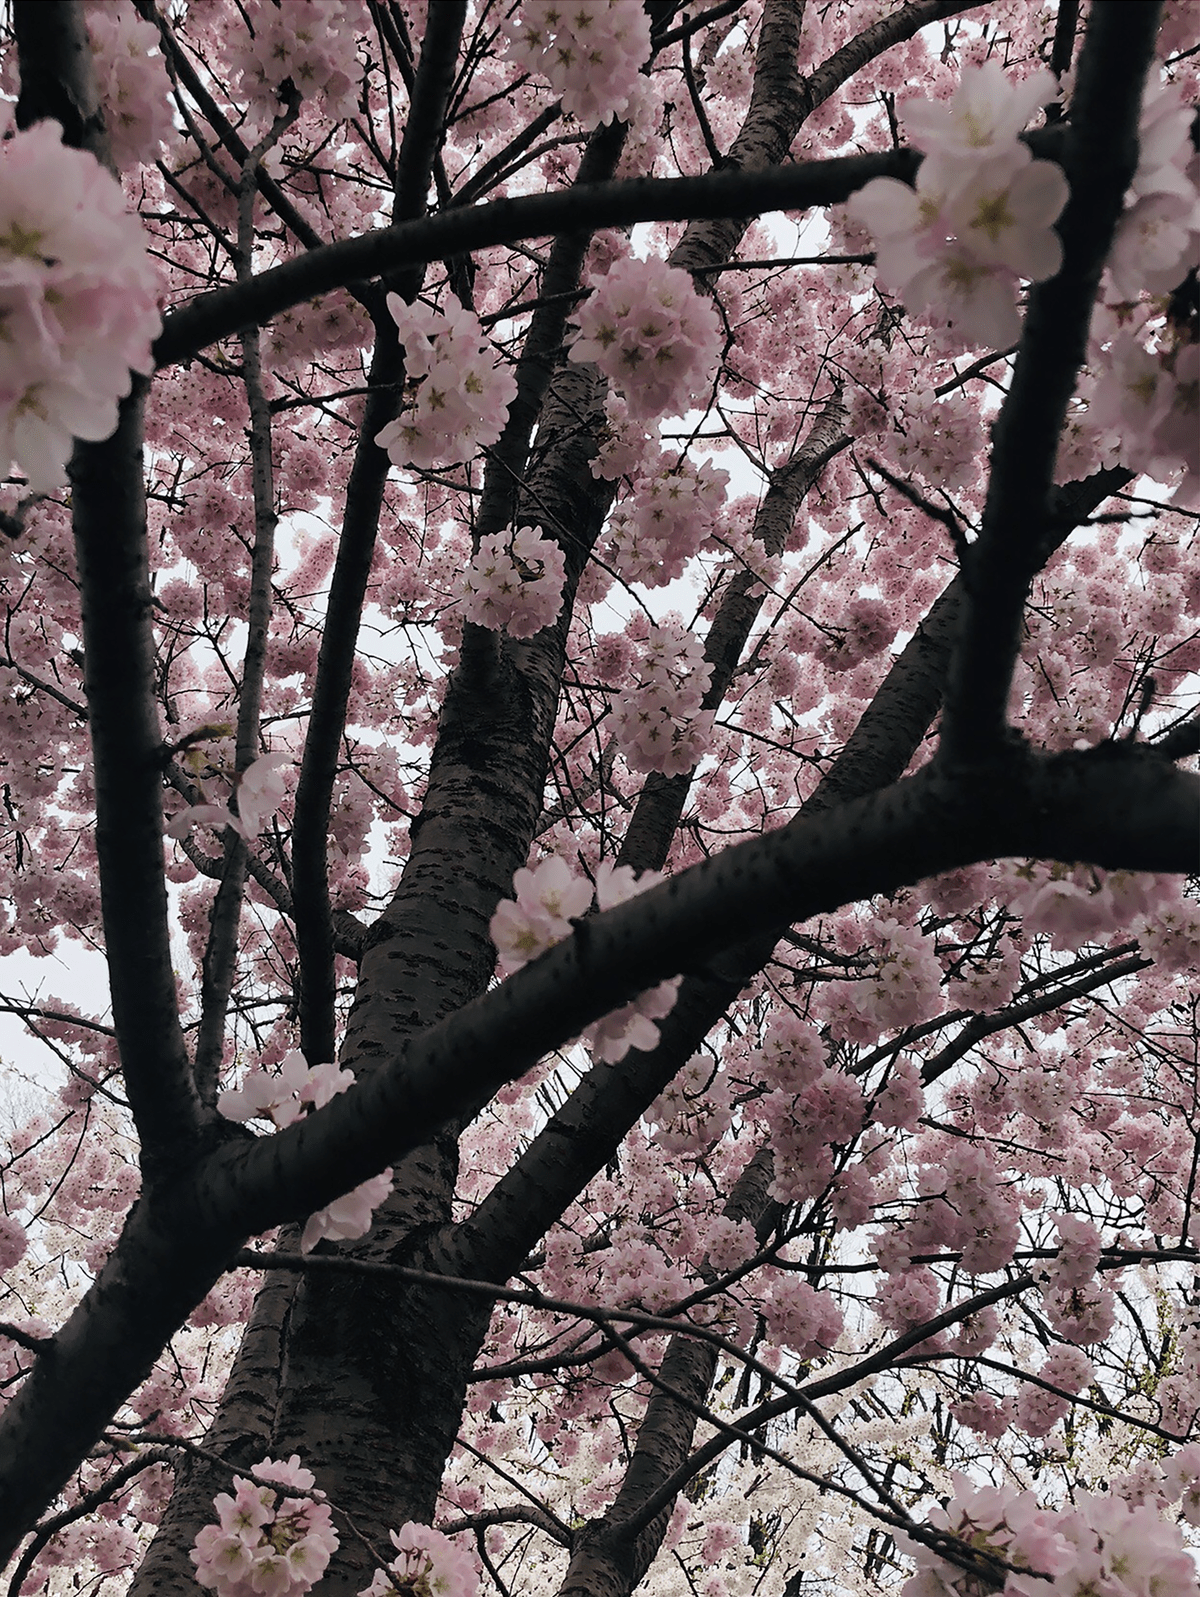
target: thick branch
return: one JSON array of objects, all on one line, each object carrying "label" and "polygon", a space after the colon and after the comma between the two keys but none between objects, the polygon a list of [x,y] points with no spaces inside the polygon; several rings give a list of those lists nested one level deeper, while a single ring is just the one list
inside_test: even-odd
[{"label": "thick branch", "polygon": [[17,42],[21,89],[16,112],[17,126],[23,129],[42,119],[51,118],[62,124],[64,144],[88,150],[110,169],[112,162],[103,110],[99,103],[89,41],[82,7],[77,0],[13,0],[13,24]]},{"label": "thick branch", "polygon": [[1198,866],[1195,816],[1200,780],[1143,751],[1122,747],[1041,759],[1018,753],[991,768],[952,777],[935,765],[884,790],[735,847],[594,920],[494,990],[417,1036],[396,1058],[307,1120],[267,1138],[218,1150],[168,1192],[138,1204],[115,1255],[0,1420],[0,1523],[18,1532],[46,1503],[177,1326],[221,1271],[240,1238],[310,1212],[430,1139],[464,1104],[485,1097],[649,984],[705,965],[753,935],[965,864],[1012,855],[1094,863],[1106,867],[1189,872]]},{"label": "thick branch", "polygon": [[[312,1063],[335,1058],[335,1003],[334,936],[327,875],[328,820],[363,609],[390,460],[374,439],[395,416],[404,369],[403,355],[391,317],[382,317],[379,326],[361,432],[346,493],[345,510],[318,659],[309,724],[297,790],[292,844],[294,925],[300,971],[301,1050]],[[465,0],[445,0],[431,11],[415,80],[411,111],[400,157],[402,183],[396,194],[395,213],[412,225],[423,214],[466,12]],[[411,302],[420,286],[420,270],[387,280],[389,286]]]},{"label": "thick branch", "polygon": [[201,1118],[178,1016],[163,865],[162,740],[156,711],[152,598],[147,561],[142,450],[142,413],[145,385],[141,383],[122,405],[117,431],[104,443],[79,443],[70,466],[76,556],[82,602],[86,692],[94,766],[101,903],[114,1019],[129,1100],[141,1138],[143,1169],[149,1179],[172,1172],[182,1152],[192,1147]]},{"label": "thick branch", "polygon": [[921,158],[912,150],[769,168],[765,171],[720,173],[677,179],[626,178],[562,192],[494,201],[486,205],[445,212],[330,244],[263,272],[250,285],[232,285],[201,296],[167,315],[154,353],[160,368],[185,359],[246,325],[265,322],[290,307],[350,282],[501,244],[579,230],[631,226],[642,221],[734,217],[747,219],[770,209],[800,210],[842,202],[876,176],[893,176],[912,183]]},{"label": "thick branch", "polygon": [[1143,81],[1153,52],[1160,6],[1149,3],[1133,6],[1097,0],[1089,16],[1063,162],[1072,191],[1062,222],[1063,264],[1056,278],[1033,288],[1008,395],[993,434],[992,467],[979,541],[971,548],[968,566],[969,603],[948,687],[942,739],[943,757],[956,761],[987,757],[1004,732],[1008,696],[1030,581],[1040,565],[1047,535],[1055,459],[1065,414],[1085,352],[1093,302],[1137,159],[1137,129]]}]

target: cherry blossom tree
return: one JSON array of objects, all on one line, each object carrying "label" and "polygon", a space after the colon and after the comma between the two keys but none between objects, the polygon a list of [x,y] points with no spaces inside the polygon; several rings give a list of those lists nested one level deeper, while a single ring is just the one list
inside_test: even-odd
[{"label": "cherry blossom tree", "polygon": [[[13,0],[0,161],[4,881],[0,1002],[42,1050],[9,1095],[0,1161],[0,1537],[7,1592],[532,1594],[797,1597],[808,1589],[1194,1594],[1191,1528],[1200,1523],[1200,1327],[1194,1211],[1200,1152],[1196,757],[1199,749],[1197,34],[1184,1],[760,0]],[[69,973],[104,959],[108,1008],[80,1004]]]}]

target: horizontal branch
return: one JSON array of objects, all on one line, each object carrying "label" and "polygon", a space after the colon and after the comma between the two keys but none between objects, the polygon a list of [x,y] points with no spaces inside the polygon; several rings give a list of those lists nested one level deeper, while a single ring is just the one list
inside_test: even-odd
[{"label": "horizontal branch", "polygon": [[264,323],[292,306],[359,279],[370,278],[408,266],[504,244],[571,231],[630,226],[641,222],[750,217],[769,210],[801,210],[843,202],[876,176],[890,176],[912,183],[921,160],[916,150],[899,151],[673,179],[627,178],[553,193],[499,200],[403,223],[318,248],[259,274],[250,283],[232,285],[200,296],[168,313],[154,351],[159,368],[188,359],[210,344],[251,325]]},{"label": "horizontal branch", "polygon": [[952,868],[1000,857],[1033,857],[1142,870],[1188,872],[1199,864],[1195,820],[1200,781],[1137,745],[1109,745],[1048,758],[1012,750],[991,766],[949,773],[934,763],[913,777],[736,847],[579,926],[573,935],[493,990],[412,1039],[406,1048],[308,1120],[271,1136],[249,1140],[230,1126],[230,1142],[140,1200],[101,1274],[0,1418],[0,1546],[46,1506],[185,1317],[232,1261],[245,1237],[317,1209],[427,1141],[467,1103],[481,1101],[647,986],[694,969],[764,928],[810,917]]},{"label": "horizontal branch", "polygon": [[214,1154],[209,1175],[195,1197],[218,1225],[243,1223],[254,1232],[302,1215],[376,1172],[435,1131],[456,1100],[492,1092],[647,987],[677,974],[702,971],[707,961],[766,926],[801,920],[962,865],[1003,857],[1034,857],[1120,868],[1187,873],[1199,863],[1195,818],[1200,781],[1135,746],[1104,745],[1100,749],[1045,758],[1019,752],[973,772],[947,772],[936,764],[881,791],[739,845],[674,877],[637,900],[579,924],[574,935],[498,987],[414,1038],[402,1054],[309,1120],[247,1148],[228,1147]]}]

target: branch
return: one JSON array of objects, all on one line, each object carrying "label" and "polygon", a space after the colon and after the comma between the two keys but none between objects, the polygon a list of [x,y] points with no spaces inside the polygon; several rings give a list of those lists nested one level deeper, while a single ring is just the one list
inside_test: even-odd
[{"label": "branch", "polygon": [[61,123],[65,145],[88,150],[112,171],[112,161],[102,106],[99,100],[83,8],[74,0],[14,0],[12,18],[17,43],[20,89],[16,112],[17,127],[24,129],[47,117]]},{"label": "branch", "polygon": [[[1022,1274],[1012,1280],[973,1296],[890,1342],[876,1352],[828,1376],[810,1382],[800,1389],[808,1402],[846,1390],[872,1375],[890,1368],[906,1352],[983,1309],[1028,1289],[1034,1284],[1032,1275]],[[729,1445],[731,1438],[720,1433],[695,1451],[691,1458],[643,1502],[638,1511],[626,1520],[621,1529],[627,1537],[637,1534]],[[739,1418],[738,1430],[751,1433],[796,1405],[791,1393],[761,1403]],[[752,1445],[758,1445],[759,1438],[751,1437]]]},{"label": "branch", "polygon": [[1092,972],[1074,982],[988,1015],[976,1016],[965,1025],[955,1038],[925,1062],[921,1072],[922,1083],[927,1086],[936,1080],[984,1038],[1061,1007],[1076,998],[1086,996],[1098,988],[1151,965],[1153,961],[1137,953]]},{"label": "branch", "polygon": [[[250,417],[249,437],[254,525],[246,647],[238,699],[235,770],[243,773],[260,755],[260,715],[273,596],[272,585],[277,522],[272,457],[272,419],[263,384],[259,328],[251,327],[241,332],[241,367]],[[201,1013],[195,1048],[194,1076],[198,1093],[205,1105],[215,1105],[219,1074],[223,1060],[226,1015],[237,962],[239,928],[249,849],[246,841],[231,828],[224,829],[223,872],[210,915],[210,929],[202,960]],[[253,256],[255,179],[263,156],[274,146],[299,113],[299,99],[293,92],[290,104],[246,158],[238,187],[237,273],[240,281],[249,281]]]},{"label": "branch", "polygon": [[361,278],[371,278],[451,256],[531,238],[545,238],[562,232],[630,226],[642,221],[690,221],[696,218],[749,218],[771,209],[800,210],[842,202],[876,176],[890,176],[912,183],[921,158],[915,151],[903,151],[773,167],[754,172],[730,171],[676,179],[622,179],[558,193],[520,197],[441,213],[327,245],[258,274],[249,285],[233,285],[205,294],[168,313],[153,353],[160,368],[181,361],[247,325],[264,323],[294,305]]},{"label": "branch", "polygon": [[[783,927],[776,926],[729,951],[705,974],[686,977],[673,1011],[660,1026],[661,1042],[651,1053],[634,1053],[618,1064],[594,1064],[585,1079],[457,1232],[456,1246],[468,1272],[510,1274],[542,1236],[546,1228],[607,1161],[629,1129],[692,1054],[740,992],[770,958]],[[859,798],[901,777],[938,712],[961,613],[963,580],[959,576],[942,593],[893,666],[835,762],[805,806],[803,814],[814,816],[839,803]],[[1109,470],[1063,487],[1055,494],[1053,524],[1059,542],[1130,476],[1122,470]]]},{"label": "branch", "polygon": [[201,1117],[179,1021],[163,867],[162,738],[156,710],[152,598],[147,559],[142,451],[142,413],[146,384],[137,380],[133,395],[122,403],[117,431],[105,443],[78,443],[70,466],[76,557],[82,605],[85,685],[93,757],[102,916],[114,1022],[130,1105],[139,1131],[144,1176],[151,1180],[174,1173],[180,1155],[193,1152]]},{"label": "branch", "polygon": [[[819,481],[823,467],[853,440],[842,431],[846,414],[839,389],[827,402],[792,461],[775,472],[755,518],[751,536],[764,544],[768,555],[780,554],[809,490]],[[729,582],[705,641],[704,659],[712,666],[712,678],[701,705],[703,710],[716,710],[721,706],[767,593],[752,573],[742,569]],[[678,776],[650,775],[645,782],[620,849],[619,862],[640,871],[662,868],[695,775],[695,770]]]},{"label": "branch", "polygon": [[1060,227],[1064,261],[1057,277],[1032,289],[1011,383],[993,434],[991,473],[979,539],[970,552],[968,606],[948,687],[941,747],[943,757],[952,762],[985,759],[1003,737],[1010,684],[1030,582],[1041,563],[1047,536],[1055,459],[1066,411],[1085,352],[1093,302],[1138,157],[1137,132],[1143,81],[1152,56],[1160,7],[1150,3],[1133,6],[1097,0],[1089,17],[1063,163],[1072,191]]},{"label": "branch", "polygon": [[[374,439],[396,414],[405,361],[391,316],[380,317],[361,431],[346,492],[345,510],[320,647],[309,722],[295,804],[292,849],[294,924],[300,976],[301,1049],[310,1062],[331,1061],[336,1057],[334,935],[327,874],[328,820],[355,660],[359,625],[374,555],[377,530],[391,460]],[[395,209],[403,225],[420,227],[437,149],[466,13],[466,0],[444,0],[429,12],[400,159]],[[386,282],[410,302],[416,296],[423,272],[416,270]]]},{"label": "branch", "polygon": [[1176,761],[1194,756],[1200,753],[1200,717],[1192,717],[1167,732],[1155,741],[1153,746],[1160,755],[1172,761]]},{"label": "branch", "polygon": [[189,1310],[228,1266],[242,1237],[312,1212],[432,1138],[465,1104],[482,1100],[646,987],[684,970],[696,970],[762,931],[907,885],[947,869],[1013,854],[1134,869],[1188,871],[1198,864],[1194,818],[1200,780],[1143,751],[1122,746],[1041,759],[1020,752],[985,770],[952,775],[934,765],[883,790],[736,847],[581,925],[573,935],[500,985],[412,1039],[393,1059],[305,1121],[262,1139],[239,1138],[181,1174],[173,1190],[147,1194],[131,1213],[120,1243],[94,1284],[0,1418],[0,1526],[25,1526],[57,1490]]}]

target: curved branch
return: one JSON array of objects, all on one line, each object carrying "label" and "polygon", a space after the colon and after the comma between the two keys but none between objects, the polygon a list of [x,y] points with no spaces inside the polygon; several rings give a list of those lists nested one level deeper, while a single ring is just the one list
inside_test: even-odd
[{"label": "curved branch", "polygon": [[1017,753],[992,766],[952,776],[934,765],[877,793],[730,849],[591,921],[506,982],[414,1038],[394,1059],[305,1121],[264,1139],[236,1138],[134,1208],[120,1243],[95,1283],[0,1418],[0,1523],[11,1537],[47,1503],[181,1321],[229,1263],[241,1238],[311,1212],[431,1139],[467,1103],[487,1096],[647,986],[685,970],[697,970],[757,933],[963,865],[1014,854],[1129,869],[1191,871],[1199,864],[1195,824],[1200,780],[1139,749],[1103,749],[1048,758]]},{"label": "curved branch", "polygon": [[1096,0],[1089,15],[1063,161],[1072,191],[1062,220],[1063,264],[1056,277],[1032,289],[1010,388],[994,430],[991,473],[979,539],[970,551],[966,571],[969,582],[968,608],[948,686],[941,749],[946,760],[986,759],[1004,734],[1008,696],[1030,582],[1042,561],[1048,526],[1055,460],[1067,406],[1085,355],[1093,302],[1138,157],[1137,132],[1143,82],[1153,54],[1160,7],[1156,2],[1130,6],[1111,0]]},{"label": "curved branch", "polygon": [[[405,359],[390,315],[380,318],[360,436],[346,492],[345,509],[319,653],[309,723],[297,791],[292,846],[292,891],[300,983],[301,1050],[312,1063],[336,1058],[334,932],[327,873],[327,841],[330,806],[355,659],[360,620],[370,574],[390,460],[374,439],[396,414],[398,388],[403,380]],[[403,225],[416,226],[424,209],[466,12],[466,0],[443,0],[430,14],[414,85],[410,115],[401,150],[395,210]],[[415,297],[423,274],[418,270],[387,282],[409,300]]]},{"label": "curved branch", "polygon": [[643,221],[688,221],[698,218],[750,218],[768,209],[800,210],[842,202],[877,175],[913,181],[921,159],[914,150],[899,151],[775,167],[753,172],[730,171],[677,179],[622,179],[557,193],[492,201],[485,205],[443,212],[324,246],[261,273],[249,285],[233,285],[200,296],[168,314],[154,352],[159,368],[181,361],[247,325],[265,322],[292,306],[351,282],[502,244],[573,231],[630,226]]}]

